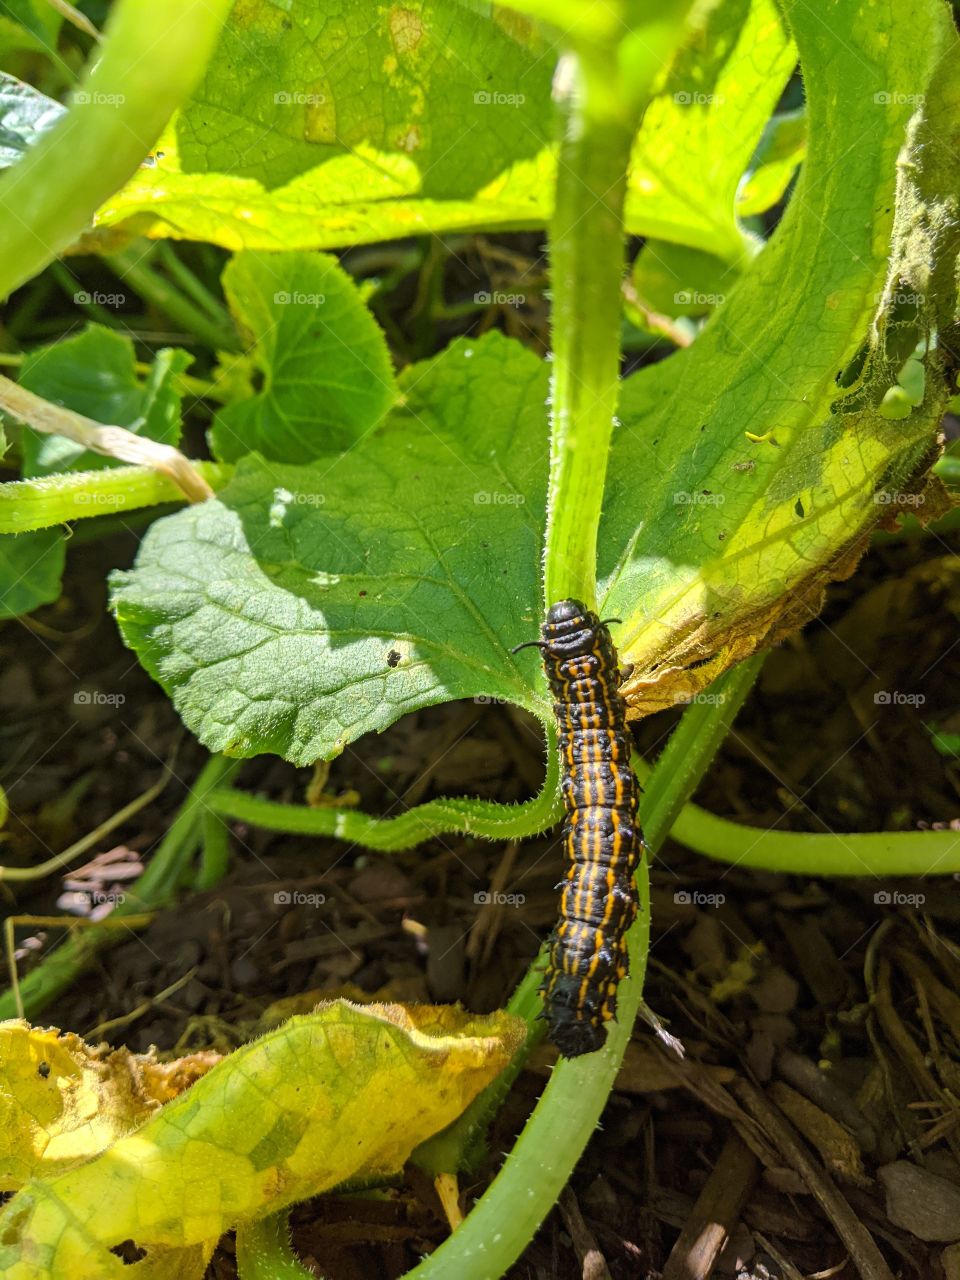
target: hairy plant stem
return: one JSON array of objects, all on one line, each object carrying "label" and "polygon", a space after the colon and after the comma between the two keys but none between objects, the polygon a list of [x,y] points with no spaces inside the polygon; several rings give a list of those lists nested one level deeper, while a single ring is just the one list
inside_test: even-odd
[{"label": "hairy plant stem", "polygon": [[[185,501],[183,491],[169,476],[147,466],[122,466],[103,470],[57,474],[28,480],[6,482],[0,488],[0,533],[22,533],[55,526],[63,523],[92,517],[127,513],[138,509]],[[221,489],[233,474],[232,465],[190,460],[190,465],[213,490]]]},{"label": "hairy plant stem", "polygon": [[459,798],[437,798],[392,818],[377,818],[354,810],[339,808],[315,808],[271,801],[222,786],[209,795],[208,808],[224,819],[235,819],[272,830],[295,834],[333,837],[353,844],[385,852],[401,852],[447,832],[499,840],[518,839],[541,832],[556,822],[561,808],[559,797],[559,762],[552,730],[548,734],[548,772],[540,793],[527,802],[513,805]]},{"label": "hairy plant stem", "polygon": [[546,603],[567,597],[579,598],[592,608],[595,602],[597,534],[619,386],[621,283],[624,267],[623,207],[630,150],[637,123],[634,117],[591,122],[580,110],[577,97],[585,88],[576,82],[582,70],[571,54],[565,135],[559,152],[556,206],[550,233],[552,301],[553,364],[551,387],[551,441],[544,562],[544,587]]}]

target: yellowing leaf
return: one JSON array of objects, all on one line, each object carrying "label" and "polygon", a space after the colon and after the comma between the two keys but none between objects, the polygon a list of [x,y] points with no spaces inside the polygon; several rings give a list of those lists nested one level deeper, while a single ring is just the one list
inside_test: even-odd
[{"label": "yellowing leaf", "polygon": [[118,1137],[143,1123],[162,1104],[186,1088],[218,1059],[216,1054],[198,1053],[168,1064],[159,1063],[150,1055],[136,1055],[124,1050],[103,1050],[89,1046],[79,1037],[52,1029],[36,1029],[19,1020],[0,1023],[0,1171],[0,1190],[15,1190],[31,1177],[52,1175],[92,1158]]},{"label": "yellowing leaf", "polygon": [[[291,1022],[228,1056],[187,1092],[86,1164],[50,1179],[31,1181],[0,1213],[0,1274],[7,1280],[51,1280],[66,1276],[105,1277],[123,1274],[123,1262],[109,1250],[124,1241],[134,1241],[158,1276],[177,1261],[183,1276],[198,1274],[193,1265],[223,1231],[355,1178],[385,1177],[398,1172],[414,1147],[453,1121],[481,1089],[504,1068],[526,1035],[523,1020],[502,1012],[478,1017],[452,1007],[355,1006],[341,1000]],[[199,1250],[189,1263],[181,1250]]]},{"label": "yellowing leaf", "polygon": [[[556,160],[550,86],[557,53],[533,24],[502,6],[423,0],[371,7],[352,0],[335,7],[277,4],[275,0],[237,0],[203,82],[157,143],[154,156],[96,215],[100,235],[113,227],[156,237],[207,239],[232,250],[331,248],[417,234],[541,227],[550,219]],[[737,223],[736,190],[797,58],[773,0],[724,0],[711,6],[650,109],[634,149],[625,213],[630,232],[686,244],[735,262],[748,260],[757,244]],[[553,0],[547,6],[554,25],[564,25],[563,8],[577,14],[576,27],[594,26],[581,0],[559,9]],[[601,26],[627,30],[606,3],[594,7]],[[777,199],[776,178],[754,187],[751,210],[765,194]]]}]

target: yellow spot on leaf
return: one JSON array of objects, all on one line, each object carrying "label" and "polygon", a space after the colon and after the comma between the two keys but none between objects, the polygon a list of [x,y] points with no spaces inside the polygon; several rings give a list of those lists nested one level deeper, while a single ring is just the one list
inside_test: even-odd
[{"label": "yellow spot on leaf", "polygon": [[391,39],[397,54],[401,56],[415,50],[422,40],[424,31],[422,18],[416,11],[395,6],[390,12],[388,22]]},{"label": "yellow spot on leaf", "polygon": [[421,133],[419,127],[415,125],[410,125],[405,132],[397,139],[397,145],[401,149],[409,154],[418,149],[421,145]]},{"label": "yellow spot on leaf", "polygon": [[305,108],[304,129],[304,138],[310,142],[327,145],[333,145],[338,141],[337,132],[337,115],[335,99],[329,91],[329,85],[324,80],[323,89],[319,88],[308,95]]}]

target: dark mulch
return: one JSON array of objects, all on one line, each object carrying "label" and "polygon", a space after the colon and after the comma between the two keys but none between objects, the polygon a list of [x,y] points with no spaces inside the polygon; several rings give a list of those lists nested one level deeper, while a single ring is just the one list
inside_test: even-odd
[{"label": "dark mulch", "polygon": [[[687,1050],[679,1063],[646,1026],[639,1028],[602,1122],[559,1205],[511,1275],[545,1277],[871,1276],[862,1239],[873,1240],[895,1276],[957,1278],[960,1263],[960,952],[955,931],[960,909],[954,879],[907,882],[807,880],[713,864],[670,842],[654,865],[654,920],[647,1000]],[[217,889],[191,897],[109,952],[38,1020],[92,1035],[109,1020],[107,1039],[171,1055],[201,1046],[232,1047],[250,1034],[270,1002],[302,993],[366,993],[492,1009],[503,1003],[555,918],[559,852],[555,833],[513,849],[450,836],[390,858],[329,841],[280,836],[234,824],[231,871]],[[927,538],[876,548],[853,581],[833,587],[825,616],[775,652],[696,799],[709,810],[762,828],[842,832],[957,822],[959,765],[936,752],[927,725],[960,729],[959,573],[949,545]],[[133,552],[129,540],[86,547],[73,560],[62,602],[0,632],[0,756],[12,810],[2,860],[23,865],[68,845],[152,784],[176,749],[175,776],[160,797],[80,861],[122,844],[122,860],[148,859],[206,757],[123,646],[103,608],[103,567]],[[517,801],[535,792],[543,772],[538,727],[509,708],[460,702],[405,718],[384,735],[355,742],[329,770],[328,793],[355,791],[364,810],[387,814],[445,793]],[[329,1280],[398,1276],[447,1234],[433,1190],[414,1172],[379,1198],[326,1197],[297,1208],[295,1246]],[[463,1186],[466,1202],[481,1192],[542,1089],[551,1053],[536,1053],[496,1121],[487,1167]],[[244,766],[238,786],[301,802],[312,773],[263,757]],[[65,885],[60,877],[16,898],[17,912],[53,912]],[[638,743],[652,759],[677,718],[668,712],[638,726]],[[729,1221],[731,1241],[715,1265],[704,1222]],[[520,906],[478,906],[474,896],[492,885],[524,898]],[[275,895],[295,888],[324,895],[322,906],[286,906]],[[233,1276],[232,1242],[224,1240],[210,1274]],[[837,1234],[846,1219],[860,1226],[862,1241]]]}]

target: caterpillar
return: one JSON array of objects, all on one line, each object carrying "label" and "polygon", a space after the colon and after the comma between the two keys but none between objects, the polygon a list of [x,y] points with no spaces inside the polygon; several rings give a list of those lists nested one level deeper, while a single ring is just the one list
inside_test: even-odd
[{"label": "caterpillar", "polygon": [[606,622],[575,599],[563,599],[549,607],[539,640],[526,643],[540,648],[557,718],[563,769],[562,789],[565,811],[563,831],[566,871],[561,887],[560,921],[549,942],[548,964],[541,990],[549,1038],[564,1057],[575,1057],[601,1048],[606,1038],[605,1023],[615,1017],[618,984],[628,971],[626,934],[638,911],[633,878],[645,846],[637,818],[638,784],[629,763],[631,741],[618,688],[620,676],[616,651]]}]

